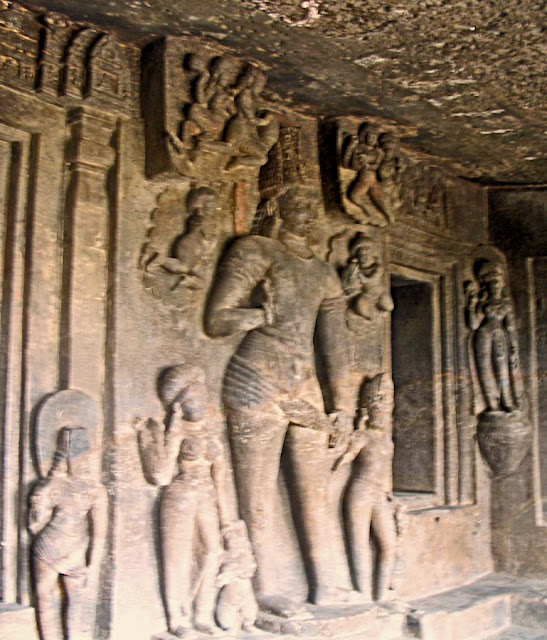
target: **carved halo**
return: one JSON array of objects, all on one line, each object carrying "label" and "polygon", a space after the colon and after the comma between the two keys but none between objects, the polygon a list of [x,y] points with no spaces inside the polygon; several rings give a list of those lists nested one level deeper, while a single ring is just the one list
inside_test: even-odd
[{"label": "carved halo", "polygon": [[55,453],[58,432],[64,425],[78,425],[86,428],[92,448],[94,450],[98,426],[99,417],[97,404],[92,398],[82,391],[70,389],[60,391],[47,397],[38,409],[35,425],[35,451],[38,470],[42,477],[47,476]]}]

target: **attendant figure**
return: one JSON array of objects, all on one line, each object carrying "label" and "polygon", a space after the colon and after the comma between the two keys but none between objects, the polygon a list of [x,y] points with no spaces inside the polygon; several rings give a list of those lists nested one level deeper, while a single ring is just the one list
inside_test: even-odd
[{"label": "attendant figure", "polygon": [[41,640],[82,640],[86,621],[82,619],[86,608],[88,574],[99,572],[106,534],[108,501],[106,489],[94,476],[90,462],[92,449],[86,428],[73,424],[62,426],[58,432],[57,445],[51,468],[47,477],[39,481],[29,497],[28,529],[35,536],[32,546],[32,565],[37,603],[37,614]]},{"label": "attendant figure", "polygon": [[[335,469],[355,461],[353,471],[345,498],[346,523],[352,569],[356,588],[368,599],[372,598],[372,581],[374,572],[376,577],[375,597],[380,601],[385,599],[391,586],[397,551],[397,533],[392,488],[393,479],[392,468],[394,447],[392,437],[393,383],[389,376],[383,372],[363,385],[361,414],[358,427],[353,433],[347,450],[337,462]],[[371,531],[376,545],[376,571],[373,572],[370,545]]]},{"label": "attendant figure", "polygon": [[[226,524],[224,491],[225,467],[222,445],[211,433],[211,419],[207,407],[207,392],[204,373],[198,366],[183,364],[168,369],[160,380],[160,396],[166,411],[165,424],[139,418],[135,422],[144,471],[153,483],[165,487],[161,497],[160,522],[163,584],[169,632],[181,638],[192,628],[212,635],[218,631],[214,618],[218,590],[216,584],[222,550],[220,535],[221,523]],[[203,549],[198,577],[192,581],[195,534],[199,534]]]}]

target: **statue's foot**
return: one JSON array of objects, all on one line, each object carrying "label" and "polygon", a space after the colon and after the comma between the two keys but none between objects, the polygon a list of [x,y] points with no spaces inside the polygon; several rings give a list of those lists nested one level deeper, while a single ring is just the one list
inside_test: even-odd
[{"label": "statue's foot", "polygon": [[287,618],[304,620],[313,617],[303,603],[296,603],[286,597],[278,595],[266,595],[264,596],[258,596],[257,600],[259,605],[260,610],[280,617]]},{"label": "statue's foot", "polygon": [[200,618],[194,620],[194,629],[202,633],[209,635],[215,636],[221,634],[221,629],[215,624],[214,620],[210,619],[198,619]]},{"label": "statue's foot", "polygon": [[366,595],[357,591],[335,587],[326,587],[317,589],[313,600],[315,605],[326,606],[356,604],[364,604],[371,601]]},{"label": "statue's foot", "polygon": [[182,625],[178,625],[173,627],[169,627],[169,633],[178,638],[190,638],[195,635],[195,630],[191,627]]}]

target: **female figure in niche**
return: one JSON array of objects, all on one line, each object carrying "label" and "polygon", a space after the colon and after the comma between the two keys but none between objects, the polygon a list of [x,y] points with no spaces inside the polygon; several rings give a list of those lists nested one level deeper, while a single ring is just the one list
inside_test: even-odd
[{"label": "female figure in niche", "polygon": [[[212,634],[218,631],[214,619],[217,591],[216,580],[222,552],[220,528],[228,522],[223,512],[225,467],[222,446],[211,434],[204,372],[199,367],[183,364],[168,369],[160,380],[159,394],[166,411],[165,424],[139,418],[135,422],[144,471],[154,484],[166,486],[161,497],[160,520],[163,584],[169,632],[178,637],[184,637],[192,627],[200,631]],[[203,549],[198,578],[192,580],[195,532],[199,534]]]},{"label": "female figure in niche", "polygon": [[347,450],[337,463],[334,468],[356,461],[346,496],[347,530],[353,575],[357,589],[370,601],[372,594],[372,578],[373,574],[370,547],[370,535],[372,530],[377,547],[376,598],[380,601],[385,600],[388,589],[392,588],[392,579],[397,552],[397,533],[392,490],[392,467],[394,447],[392,437],[393,382],[385,372],[364,383],[358,428],[353,433]]},{"label": "female figure in niche", "polygon": [[465,283],[466,301],[466,318],[469,328],[474,331],[473,340],[473,350],[480,388],[488,411],[502,411],[511,412],[520,408],[523,389],[519,374],[518,347],[513,306],[506,289],[504,269],[500,263],[485,259],[477,261],[474,268],[479,288],[472,282]]},{"label": "female figure in niche", "polygon": [[[29,530],[35,537],[32,547],[32,563],[37,601],[37,615],[42,640],[81,640],[83,631],[82,611],[85,600],[88,573],[98,571],[104,547],[107,522],[107,495],[105,487],[93,477],[91,465],[91,446],[87,430],[77,425],[65,425],[59,430],[55,455],[48,476],[39,482],[29,497],[30,504],[28,522]],[[59,577],[64,591],[64,599],[60,588]]]}]

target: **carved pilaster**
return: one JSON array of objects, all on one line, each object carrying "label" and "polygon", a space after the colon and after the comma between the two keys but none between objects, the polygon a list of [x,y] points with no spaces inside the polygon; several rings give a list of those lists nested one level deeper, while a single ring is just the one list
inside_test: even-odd
[{"label": "carved pilaster", "polygon": [[104,378],[107,272],[108,226],[110,208],[108,190],[109,173],[114,165],[116,155],[112,143],[117,121],[111,116],[84,107],[70,112],[69,119],[71,138],[67,152],[70,175],[66,203],[64,272],[63,277],[65,304],[62,341],[64,361],[61,366],[64,386],[86,389],[98,398],[102,396]]}]

